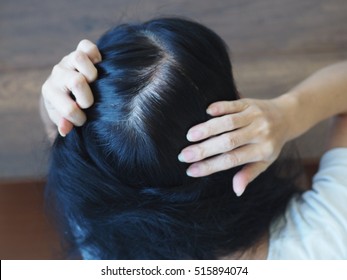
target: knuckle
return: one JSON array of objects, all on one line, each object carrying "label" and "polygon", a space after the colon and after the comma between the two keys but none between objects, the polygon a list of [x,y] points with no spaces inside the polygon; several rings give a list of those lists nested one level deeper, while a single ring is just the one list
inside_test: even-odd
[{"label": "knuckle", "polygon": [[70,82],[70,87],[71,91],[75,91],[74,90],[83,88],[85,83],[86,83],[86,80],[82,74],[76,73],[76,75],[74,75]]},{"label": "knuckle", "polygon": [[229,144],[230,148],[233,148],[231,149],[238,147],[239,143],[239,139],[236,137],[230,137],[232,136],[228,137],[229,139]]},{"label": "knuckle", "polygon": [[81,40],[77,47],[77,50],[83,51],[86,54],[90,55],[95,56],[96,61],[98,60],[99,52],[98,47],[92,42],[86,39],[82,39],[84,40]]},{"label": "knuckle", "polygon": [[214,125],[213,126],[214,120],[212,119],[206,122],[207,123],[200,124],[195,127],[204,137],[208,137],[212,135],[213,131]]},{"label": "knuckle", "polygon": [[208,175],[212,173],[213,173],[213,167],[211,163],[209,162],[207,162],[202,165],[202,169],[204,174]]},{"label": "knuckle", "polygon": [[264,148],[259,150],[259,160],[264,160],[268,161],[271,160],[274,155],[275,151],[275,148],[272,143],[269,143],[265,145]]},{"label": "knuckle", "polygon": [[241,108],[242,108],[246,105],[244,104],[247,104],[248,98],[241,98],[239,99],[234,101],[234,104],[236,104]]},{"label": "knuckle", "polygon": [[81,99],[79,104],[78,104],[80,108],[85,109],[86,109],[92,106],[94,101],[93,102],[93,97],[89,98],[84,98],[82,102]]},{"label": "knuckle", "polygon": [[84,50],[88,48],[91,48],[91,46],[95,45],[90,41],[86,39],[84,39],[80,41],[77,47],[77,49],[82,49]]},{"label": "knuckle", "polygon": [[86,39],[82,39],[79,43],[77,49],[84,47],[82,46],[88,45],[90,41]]},{"label": "knuckle", "polygon": [[266,148],[262,149],[259,149],[258,152],[258,158],[256,159],[263,161],[263,160],[267,160],[268,158],[268,152]]},{"label": "knuckle", "polygon": [[70,104],[65,106],[64,105],[63,111],[63,115],[65,118],[72,119],[75,117],[77,110],[78,109],[76,105],[74,104]]},{"label": "knuckle", "polygon": [[249,98],[246,97],[244,98],[239,99],[239,101],[243,102],[241,103],[246,105],[252,104],[252,103],[254,99],[253,98]]},{"label": "knuckle", "polygon": [[77,51],[73,52],[73,58],[77,64],[82,63],[86,60],[87,56],[85,53],[79,50],[75,50]]},{"label": "knuckle", "polygon": [[267,146],[267,151],[268,159],[270,159],[275,153],[275,147],[273,142],[270,142]]},{"label": "knuckle", "polygon": [[206,125],[202,125],[200,128],[200,132],[201,130],[202,135],[204,135],[204,137],[209,137],[213,135],[214,135],[214,128],[213,123],[206,123]]},{"label": "knuckle", "polygon": [[260,125],[261,131],[263,135],[268,135],[270,130],[270,124],[266,121],[261,121]]},{"label": "knuckle", "polygon": [[238,156],[234,153],[228,152],[230,153],[225,154],[225,164],[229,166],[238,166],[240,164],[240,160]]},{"label": "knuckle", "polygon": [[253,104],[250,106],[253,112],[256,116],[261,116],[262,114],[262,110],[255,104]]},{"label": "knuckle", "polygon": [[223,145],[226,150],[228,150],[236,148],[238,144],[238,139],[235,137],[233,137],[229,134],[225,134],[223,138],[224,138]]},{"label": "knuckle", "polygon": [[264,123],[263,121],[262,130],[263,135],[264,135],[268,136],[272,134],[272,129],[271,124],[267,121],[265,121]]},{"label": "knuckle", "polygon": [[239,105],[242,111],[247,109],[251,106],[249,102],[250,102],[250,99],[246,98],[242,98],[236,101],[239,102]]},{"label": "knuckle", "polygon": [[235,126],[235,120],[233,115],[228,115],[226,118],[227,124],[229,127],[234,128]]},{"label": "knuckle", "polygon": [[213,126],[212,126],[209,124],[202,126],[198,129],[201,131],[201,136],[202,134],[204,138],[206,138],[210,137],[214,135]]},{"label": "knuckle", "polygon": [[61,66],[58,64],[57,64],[53,66],[52,71],[52,76],[56,76],[60,73],[61,69]]},{"label": "knuckle", "polygon": [[96,68],[95,67],[91,69],[90,78],[89,77],[90,81],[95,81],[97,78],[98,73]]},{"label": "knuckle", "polygon": [[262,110],[258,105],[259,104],[253,103],[251,104],[249,104],[248,107],[249,112],[251,112],[251,114],[252,114],[254,118],[259,118],[263,115],[263,111]]},{"label": "knuckle", "polygon": [[71,52],[71,53],[63,57],[58,65],[66,65],[64,66],[71,64],[70,61],[71,63],[71,57],[73,56],[74,52]]},{"label": "knuckle", "polygon": [[92,43],[90,43],[89,48],[89,52],[94,53],[100,52],[99,51],[96,45]]},{"label": "knuckle", "polygon": [[197,160],[201,160],[201,159],[205,158],[205,155],[203,147],[202,147],[199,145],[198,144],[195,148],[195,151],[194,152],[196,156]]}]

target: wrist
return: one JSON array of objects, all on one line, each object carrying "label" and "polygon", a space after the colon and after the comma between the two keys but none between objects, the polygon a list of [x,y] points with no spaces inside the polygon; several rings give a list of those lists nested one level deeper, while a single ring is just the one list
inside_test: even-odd
[{"label": "wrist", "polygon": [[303,122],[300,121],[301,116],[300,111],[301,113],[300,107],[300,103],[296,95],[290,92],[282,95],[278,97],[273,100],[281,114],[282,117],[283,127],[285,127],[284,134],[284,138],[285,142],[292,140],[302,134],[307,130]]}]

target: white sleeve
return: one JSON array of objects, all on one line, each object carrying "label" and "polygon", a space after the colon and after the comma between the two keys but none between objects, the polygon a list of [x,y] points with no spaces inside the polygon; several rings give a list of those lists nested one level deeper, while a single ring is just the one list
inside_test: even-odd
[{"label": "white sleeve", "polygon": [[347,259],[347,148],[336,148],[329,151],[322,157],[318,173],[314,176],[312,189],[292,199],[287,208],[285,214],[271,225],[270,230],[270,239],[268,259]]}]

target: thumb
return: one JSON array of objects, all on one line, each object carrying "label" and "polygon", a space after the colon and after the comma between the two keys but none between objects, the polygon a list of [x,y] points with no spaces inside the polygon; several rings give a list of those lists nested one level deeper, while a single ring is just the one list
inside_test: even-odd
[{"label": "thumb", "polygon": [[237,196],[241,196],[245,190],[248,184],[251,182],[264,171],[265,171],[268,166],[269,165],[265,162],[255,162],[257,163],[252,163],[245,165],[238,173],[237,172],[233,178],[233,189],[235,193]]}]

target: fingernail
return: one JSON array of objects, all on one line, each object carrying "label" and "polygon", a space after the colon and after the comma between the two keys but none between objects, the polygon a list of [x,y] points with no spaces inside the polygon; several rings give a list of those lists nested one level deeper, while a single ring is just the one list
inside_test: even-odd
[{"label": "fingernail", "polygon": [[193,130],[189,131],[187,135],[187,139],[190,141],[195,141],[199,140],[203,137],[203,133],[199,130]]},{"label": "fingernail", "polygon": [[243,191],[239,192],[235,192],[236,196],[240,197],[243,193]]},{"label": "fingernail", "polygon": [[201,170],[197,167],[199,166],[192,166],[188,168],[186,172],[188,176],[192,177],[196,177],[199,176],[199,171]]},{"label": "fingernail", "polygon": [[216,114],[217,112],[216,108],[214,107],[210,107],[206,110],[207,114],[212,115]]},{"label": "fingernail", "polygon": [[195,155],[193,151],[189,150],[184,150],[186,151],[182,151],[178,156],[179,161],[184,162],[189,162],[194,160]]},{"label": "fingernail", "polygon": [[240,197],[244,192],[244,189],[235,188],[234,186],[234,191],[236,195],[236,196]]},{"label": "fingernail", "polygon": [[66,134],[62,132],[60,128],[58,126],[58,131],[59,133],[62,137],[66,137]]},{"label": "fingernail", "polygon": [[184,158],[181,152],[178,156],[178,160],[181,162],[185,162]]}]

